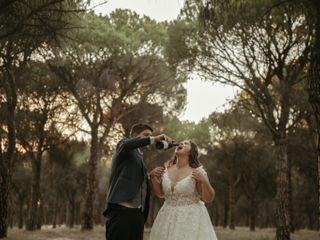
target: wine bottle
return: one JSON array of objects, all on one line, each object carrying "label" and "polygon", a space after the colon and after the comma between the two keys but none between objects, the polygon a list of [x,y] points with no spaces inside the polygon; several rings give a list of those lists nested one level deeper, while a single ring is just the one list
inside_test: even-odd
[{"label": "wine bottle", "polygon": [[156,148],[159,149],[165,149],[163,150],[171,148],[175,146],[179,146],[179,143],[168,142],[163,140],[159,141],[158,140],[155,144]]}]

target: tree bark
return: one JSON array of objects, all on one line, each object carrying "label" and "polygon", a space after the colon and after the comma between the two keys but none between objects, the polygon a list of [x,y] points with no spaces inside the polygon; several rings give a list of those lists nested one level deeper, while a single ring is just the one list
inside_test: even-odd
[{"label": "tree bark", "polygon": [[19,208],[18,223],[18,228],[21,229],[23,228],[23,207],[24,203],[23,199],[20,199],[19,204]]},{"label": "tree bark", "polygon": [[271,213],[270,208],[270,206],[268,205],[270,205],[267,201],[264,206],[265,212],[264,210],[265,214],[265,218],[264,227],[268,228],[272,226],[270,218],[270,211]]},{"label": "tree bark", "polygon": [[37,230],[41,230],[41,229],[43,222],[43,210],[44,212],[43,206],[43,202],[40,196],[39,199],[37,213],[37,217],[36,228]]},{"label": "tree bark", "polygon": [[26,228],[27,230],[31,230],[32,231],[37,229],[37,220],[39,212],[38,211],[38,204],[42,204],[40,202],[40,177],[41,161],[36,161],[36,159],[32,160],[32,170],[33,168],[32,175],[32,187],[31,191],[29,208],[27,221]]},{"label": "tree bark", "polygon": [[312,51],[309,72],[309,101],[312,107],[314,114],[316,122],[317,136],[317,156],[318,178],[318,231],[320,228],[320,4],[318,0],[312,0],[312,10],[314,11],[315,29],[314,43]]},{"label": "tree bark", "polygon": [[56,194],[54,202],[53,211],[53,217],[52,228],[55,229],[57,224],[58,207],[59,204],[58,203],[58,195]]},{"label": "tree bark", "polygon": [[93,126],[91,135],[92,137],[91,141],[90,156],[87,177],[86,190],[85,207],[83,215],[83,219],[82,228],[84,230],[89,230],[93,229],[93,209],[95,193],[96,185],[96,169],[98,158],[99,160],[98,153],[98,127],[94,127]]},{"label": "tree bark", "polygon": [[292,165],[291,158],[288,157],[288,195],[289,213],[290,231],[292,233],[294,233],[295,229],[294,218],[293,199],[292,182],[292,175],[291,177]]},{"label": "tree bark", "polygon": [[233,230],[235,229],[235,186],[233,173],[231,172],[229,176],[229,228]]},{"label": "tree bark", "polygon": [[276,199],[277,203],[276,222],[277,229],[276,234],[276,240],[290,240],[290,227],[289,210],[288,187],[289,182],[288,179],[288,163],[287,144],[287,140],[283,138],[275,139],[276,157],[277,184],[277,188]]},{"label": "tree bark", "polygon": [[72,228],[74,227],[75,213],[75,201],[69,201],[69,209],[68,224],[69,227]]},{"label": "tree bark", "polygon": [[223,227],[226,228],[228,224],[228,219],[229,205],[229,201],[228,197],[225,196],[224,205],[224,216],[223,223]]},{"label": "tree bark", "polygon": [[251,199],[250,204],[251,205],[250,208],[250,231],[255,231],[256,221],[256,204],[257,206],[255,199],[253,199],[255,198]]},{"label": "tree bark", "polygon": [[[216,217],[212,220],[214,220],[214,226],[217,226],[218,228],[220,220],[219,207],[217,206],[220,206],[216,203],[214,203],[213,212],[213,216]],[[215,215],[214,213],[215,211]]]},{"label": "tree bark", "polygon": [[7,212],[8,207],[8,203],[9,187],[9,178],[8,173],[4,172],[1,172],[0,191],[0,239],[8,237],[7,236],[7,227],[8,227],[7,223],[8,219],[7,220],[8,214],[8,210]]},{"label": "tree bark", "polygon": [[[15,149],[16,145],[15,122],[15,111],[17,102],[16,87],[16,82],[12,71],[11,64],[10,60],[5,67],[4,74],[4,86],[7,103],[6,101],[6,105],[7,110],[6,121],[8,130],[7,139],[4,139],[9,143],[5,152],[0,145],[0,239],[7,237],[8,217],[8,204],[9,190],[9,186],[11,179],[11,172],[14,160]],[[9,55],[10,51],[11,50],[7,50]],[[2,136],[0,136],[0,140],[2,140]]]}]

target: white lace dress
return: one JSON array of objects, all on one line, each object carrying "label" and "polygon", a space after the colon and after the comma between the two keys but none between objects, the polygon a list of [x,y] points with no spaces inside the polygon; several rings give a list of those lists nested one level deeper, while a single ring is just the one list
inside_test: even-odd
[{"label": "white lace dress", "polygon": [[[151,230],[149,240],[217,240],[210,218],[204,203],[200,201],[200,197],[196,189],[195,182],[191,176],[184,178],[176,183],[175,186],[171,186],[171,183],[167,169],[163,176],[162,185],[165,196],[165,201],[158,213]],[[197,169],[206,174],[206,173],[202,166]]]}]

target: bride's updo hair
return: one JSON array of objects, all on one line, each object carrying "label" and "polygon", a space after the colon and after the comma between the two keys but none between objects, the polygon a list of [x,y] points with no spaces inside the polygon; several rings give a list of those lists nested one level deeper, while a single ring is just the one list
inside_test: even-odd
[{"label": "bride's updo hair", "polygon": [[[189,166],[193,168],[196,168],[201,166],[202,165],[198,159],[199,155],[198,147],[195,142],[191,141],[193,140],[187,140],[191,143],[190,144],[191,147],[188,162],[189,160]],[[175,153],[172,158],[173,159],[171,159],[165,163],[165,165],[168,169],[169,168],[173,165],[176,164],[177,158]]]}]

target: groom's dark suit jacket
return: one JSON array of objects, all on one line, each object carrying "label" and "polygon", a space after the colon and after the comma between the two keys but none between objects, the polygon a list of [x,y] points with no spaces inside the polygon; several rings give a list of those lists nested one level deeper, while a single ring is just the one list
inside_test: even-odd
[{"label": "groom's dark suit jacket", "polygon": [[150,144],[150,137],[135,137],[137,138],[123,139],[117,144],[116,151],[113,157],[112,161],[112,165],[111,174],[109,182],[109,188],[107,196],[106,204],[106,208],[103,213],[105,217],[109,209],[116,204],[128,201],[136,197],[142,186],[144,180],[146,177],[147,187],[147,192],[143,212],[146,221],[148,215],[149,207],[150,186],[147,175],[147,170],[144,164],[143,158],[141,154],[139,153],[138,148],[143,147]]}]

